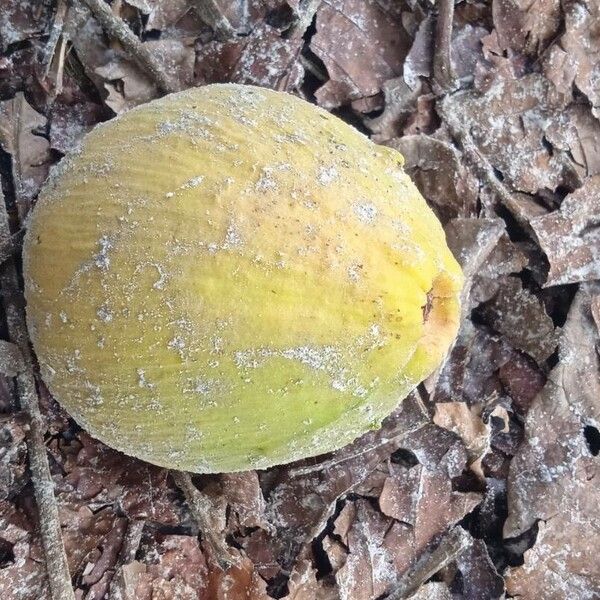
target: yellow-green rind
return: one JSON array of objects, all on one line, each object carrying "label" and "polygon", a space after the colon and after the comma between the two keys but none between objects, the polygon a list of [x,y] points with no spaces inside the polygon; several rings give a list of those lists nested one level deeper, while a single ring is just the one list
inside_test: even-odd
[{"label": "yellow-green rind", "polygon": [[454,338],[458,325],[461,272],[447,247],[441,226],[403,170],[401,154],[376,145],[334,116],[293,96],[258,88],[228,84],[191,89],[141,106],[95,129],[84,139],[81,149],[62,162],[43,191],[31,218],[23,249],[28,322],[44,380],[55,397],[85,429],[112,447],[159,465],[198,472],[226,472],[271,466],[337,449],[380,423],[409,391],[436,368]]}]

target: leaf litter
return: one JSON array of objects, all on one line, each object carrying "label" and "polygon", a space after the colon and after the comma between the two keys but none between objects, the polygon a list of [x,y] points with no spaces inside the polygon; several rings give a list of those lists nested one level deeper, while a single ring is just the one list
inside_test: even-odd
[{"label": "leaf litter", "polygon": [[[445,363],[376,430],[336,453],[288,466],[240,474],[194,477],[194,484],[211,503],[212,525],[238,559],[231,567],[220,567],[186,500],[168,472],[113,452],[81,431],[40,385],[38,392],[47,427],[46,444],[73,588],[78,599],[210,600],[309,600],[400,598],[499,598],[504,596],[591,599],[600,594],[594,535],[599,529],[597,476],[600,439],[600,207],[600,122],[600,34],[597,3],[580,0],[561,7],[553,0],[457,4],[449,50],[460,88],[443,98],[435,95],[431,80],[436,41],[434,12],[428,4],[366,0],[214,2],[233,32],[224,36],[192,0],[129,0],[112,3],[113,15],[124,20],[179,88],[221,81],[248,83],[289,91],[322,105],[406,156],[405,167],[445,226],[448,242],[466,274],[461,331]],[[0,174],[9,212],[1,232],[2,247],[14,243],[49,168],[96,124],[159,95],[154,81],[79,1],[70,4],[47,74],[37,65],[57,13],[55,1],[39,6],[7,0],[0,30]],[[14,383],[21,362],[7,335],[4,314],[0,320],[0,468],[0,597],[21,600],[50,598],[26,449],[30,425],[19,408]],[[314,6],[305,29],[293,29]],[[464,139],[472,140],[476,153],[466,151]],[[464,135],[456,139],[456,121]]]}]

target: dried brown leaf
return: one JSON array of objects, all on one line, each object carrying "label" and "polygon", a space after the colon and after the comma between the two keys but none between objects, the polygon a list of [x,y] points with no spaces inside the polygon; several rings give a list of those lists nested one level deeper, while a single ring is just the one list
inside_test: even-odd
[{"label": "dried brown leaf", "polygon": [[409,596],[410,600],[452,600],[453,596],[448,587],[444,582],[429,582],[422,586],[413,594]]},{"label": "dried brown leaf", "polygon": [[514,407],[523,414],[527,413],[532,402],[543,387],[546,381],[546,377],[541,369],[530,359],[519,353],[514,352],[511,356],[508,361],[501,366],[498,374],[501,383],[511,399]]},{"label": "dried brown leaf", "polygon": [[40,541],[34,534],[37,525],[36,520],[22,509],[18,509],[15,504],[7,501],[0,501],[0,543],[4,556],[0,571],[0,598],[19,600],[50,600],[50,592],[46,578],[46,573]]},{"label": "dried brown leaf", "polygon": [[[335,522],[335,530],[349,551],[343,565],[335,572],[342,599],[368,598],[373,600],[390,591],[404,573],[413,567],[429,546],[439,535],[473,509],[480,501],[479,495],[474,493],[465,494],[452,491],[451,476],[464,467],[466,456],[461,444],[452,435],[432,426],[418,436],[409,446],[425,463],[408,468],[394,466],[380,498],[380,506],[383,512],[392,513],[393,519],[375,510],[366,499],[347,503]],[[449,439],[455,441],[448,446]],[[440,448],[444,455],[439,457]]]},{"label": "dried brown leaf", "polygon": [[529,54],[536,54],[546,46],[555,36],[558,32],[561,21],[561,11],[560,0],[493,0],[493,18],[500,44],[503,49],[510,48],[518,52],[523,52]]},{"label": "dried brown leaf", "polygon": [[587,179],[582,187],[565,198],[561,205],[560,209],[549,214],[533,218],[530,222],[542,249],[546,254],[550,263],[550,269],[545,286],[549,286],[588,281],[600,278],[600,175]]},{"label": "dried brown leaf", "polygon": [[295,566],[293,571],[290,576],[289,585],[289,593],[282,600],[316,600],[318,595],[323,588],[317,580],[317,573],[309,560],[302,560]]},{"label": "dried brown leaf", "polygon": [[557,148],[563,151],[569,152],[582,178],[600,174],[600,121],[593,116],[589,107],[578,104],[570,106],[565,110],[556,115],[546,132],[547,139]]},{"label": "dried brown leaf", "polygon": [[428,14],[420,23],[415,35],[414,40],[404,62],[403,75],[404,80],[413,91],[420,86],[420,77],[430,77],[433,63],[433,48],[434,44],[433,39],[435,28],[435,20],[433,14]]},{"label": "dried brown leaf", "polygon": [[78,98],[72,103],[55,102],[51,110],[49,135],[51,147],[64,154],[78,147],[84,135],[102,120],[103,110],[101,106],[95,103],[87,101],[82,98]]},{"label": "dried brown leaf", "polygon": [[564,62],[565,76],[569,76],[569,69],[574,67],[571,72],[574,76],[574,83],[587,97],[592,105],[595,116],[600,118],[600,4],[592,0],[582,0],[567,3],[565,7],[565,32],[561,38],[559,44],[570,60]]},{"label": "dried brown leaf", "polygon": [[469,407],[463,402],[436,403],[433,422],[437,425],[451,431],[460,437],[464,444],[467,451],[469,468],[483,481],[484,478],[481,461],[490,448],[491,426],[483,421],[481,407]]},{"label": "dried brown leaf", "polygon": [[192,3],[188,0],[141,0],[137,0],[138,3],[144,3],[148,6],[142,10],[148,15],[146,26],[146,30],[156,30],[161,31],[161,36],[181,38],[187,36],[195,36],[207,28],[196,12],[192,7]]},{"label": "dried brown leaf", "polygon": [[323,107],[331,109],[355,100],[379,94],[385,81],[402,74],[404,60],[409,48],[410,40],[399,19],[400,8],[390,3],[380,3],[373,0],[324,0],[317,11],[316,33],[311,40],[310,48],[324,63],[330,78],[315,94],[318,102]]},{"label": "dried brown leaf", "polygon": [[[210,600],[221,597],[208,595],[208,574],[206,562],[195,537],[178,535],[163,535],[159,534],[144,547],[145,558],[127,564],[119,568],[115,576],[115,585],[113,591],[113,597],[125,600]],[[234,595],[230,600],[237,600]]]},{"label": "dried brown leaf", "polygon": [[505,536],[517,536],[541,519],[540,530],[535,546],[526,554],[524,566],[511,570],[508,581],[508,592],[528,597],[543,588],[545,597],[553,599],[568,597],[576,599],[593,598],[592,591],[600,588],[600,577],[593,532],[600,531],[600,505],[597,500],[596,482],[600,474],[597,458],[593,456],[584,436],[584,426],[599,428],[600,422],[600,359],[596,347],[600,338],[591,313],[592,304],[600,295],[600,284],[596,282],[582,285],[572,305],[561,338],[559,363],[551,373],[545,387],[535,400],[527,416],[525,442],[511,463],[508,492],[509,512],[504,529]]},{"label": "dried brown leaf", "polygon": [[415,111],[418,98],[421,91],[421,85],[415,90],[411,90],[402,77],[398,77],[384,82],[382,88],[384,95],[384,109],[382,114],[375,118],[365,118],[365,125],[373,132],[372,139],[378,143],[382,143],[398,136],[402,135],[404,127],[409,117]]},{"label": "dried brown leaf", "polygon": [[[95,68],[95,73],[105,81],[104,86],[109,92],[108,97],[105,102],[115,113],[120,114],[136,106],[152,100],[158,96],[158,90],[156,85],[148,75],[141,70],[139,66],[128,57],[115,52],[108,63]],[[178,40],[167,39],[145,42],[145,46],[154,54],[165,71],[174,81],[178,81],[181,88],[188,87],[193,78],[194,54],[192,46]],[[120,79],[120,84],[113,83]]]},{"label": "dried brown leaf", "polygon": [[504,182],[518,191],[534,193],[543,188],[552,190],[568,181],[569,169],[565,157],[548,149],[544,137],[551,118],[565,108],[566,100],[558,94],[550,82],[538,74],[531,74],[517,79],[510,73],[496,72],[497,78],[484,93],[469,91],[448,96],[444,103],[445,109],[459,116],[461,126],[468,130],[483,156],[504,175]]},{"label": "dried brown leaf", "polygon": [[258,24],[249,36],[227,41],[212,41],[202,46],[196,53],[195,80],[198,84],[233,82],[280,89],[292,89],[298,85],[303,75],[303,71],[297,58],[302,44],[302,40],[282,38],[279,31],[265,23]]},{"label": "dried brown leaf", "polygon": [[[482,38],[489,34],[488,30],[483,27],[469,23],[458,23],[456,18],[452,32],[452,36],[450,48],[451,62],[457,77],[461,80],[466,82],[472,80],[476,64],[482,57]],[[416,89],[420,83],[420,78],[432,76],[435,22],[434,15],[430,13],[421,22],[415,36],[414,41],[405,61],[403,73],[404,79],[411,89]]]},{"label": "dried brown leaf", "polygon": [[95,513],[87,507],[63,503],[59,507],[59,512],[64,543],[70,570],[73,573],[79,573],[84,567],[84,561],[90,562],[91,555],[94,550],[104,543],[107,537],[113,528],[117,528],[122,536],[126,520],[117,517],[111,509],[104,509]]},{"label": "dried brown leaf", "polygon": [[0,49],[5,50],[7,46],[41,35],[46,28],[49,15],[49,9],[40,3],[26,2],[19,0],[3,0],[1,7],[2,13],[2,19],[0,19]]},{"label": "dried brown leaf", "polygon": [[265,509],[265,502],[256,470],[247,472],[226,474],[220,475],[221,493],[229,508],[228,529],[233,530],[240,528],[252,528],[259,527],[265,529],[270,529],[264,515]]},{"label": "dried brown leaf", "polygon": [[520,247],[511,241],[507,233],[504,233],[496,245],[474,277],[470,292],[470,305],[473,307],[489,300],[500,292],[501,288],[504,284],[504,276],[515,273],[520,273],[529,263],[529,258]]},{"label": "dried brown leaf", "polygon": [[469,319],[464,319],[456,341],[446,362],[442,368],[436,381],[427,383],[432,386],[432,398],[435,402],[464,401],[470,406],[486,404],[500,397],[503,391],[499,377],[499,370],[511,359],[515,352],[501,337],[491,335],[483,329],[476,328]]},{"label": "dried brown leaf", "polygon": [[403,137],[390,140],[387,144],[402,153],[405,158],[405,169],[443,223],[453,218],[462,217],[469,217],[475,214],[477,198],[477,183],[473,176],[462,165],[458,151],[452,146],[431,136],[421,135],[408,135]]},{"label": "dried brown leaf", "polygon": [[469,283],[482,268],[504,234],[505,226],[503,221],[498,219],[457,218],[449,222],[445,227],[446,238],[449,247],[461,266],[467,281],[463,298],[468,297]]},{"label": "dried brown leaf", "polygon": [[329,518],[334,512],[338,499],[363,482],[381,462],[385,461],[401,444],[405,437],[425,423],[421,406],[412,395],[401,403],[398,409],[383,422],[381,429],[369,433],[317,464],[310,462],[305,466],[283,467],[267,500],[266,513],[269,522],[276,527],[276,535],[270,539],[274,549],[273,553],[284,568],[289,568],[302,548],[311,542],[324,528]]},{"label": "dried brown leaf", "polygon": [[100,506],[116,503],[121,511],[131,518],[147,519],[166,524],[178,524],[182,518],[182,508],[177,500],[177,493],[168,478],[168,471],[126,456],[107,447],[82,432],[79,436],[79,443],[74,442],[70,448],[63,449],[65,476],[57,485],[58,496],[66,502],[83,503],[93,506]]},{"label": "dried brown leaf", "polygon": [[210,568],[206,582],[206,597],[201,600],[271,600],[266,590],[266,583],[258,574],[252,562],[247,558],[240,557],[239,561],[225,571],[215,568]]},{"label": "dried brown leaf", "polygon": [[346,505],[343,510],[350,515],[352,523],[345,540],[349,553],[344,564],[335,574],[341,600],[370,600],[380,597],[390,589],[396,578],[396,567],[394,563],[394,556],[390,550],[388,542],[393,531],[394,524],[392,520],[374,509],[368,501],[359,500]]},{"label": "dried brown leaf", "polygon": [[[544,598],[550,600],[597,600],[600,583],[600,567],[597,559],[598,515],[596,508],[583,505],[579,507],[577,518],[573,519],[570,515],[558,515],[545,522],[541,520],[535,545],[525,553],[525,562],[522,566],[510,569],[506,576],[507,591],[512,595],[522,598],[535,598],[540,590],[544,590]],[[590,495],[590,501],[597,506],[597,500]]]},{"label": "dried brown leaf", "polygon": [[512,346],[525,352],[541,364],[545,362],[555,350],[558,342],[558,333],[551,318],[547,315],[543,302],[523,286],[521,281],[515,277],[502,277],[498,292],[480,311],[482,315],[495,331],[499,332]]},{"label": "dried brown leaf", "polygon": [[499,600],[504,597],[505,589],[503,577],[499,575],[490,558],[485,544],[481,540],[473,539],[471,544],[457,557],[456,565],[461,574],[461,594],[464,599]]}]

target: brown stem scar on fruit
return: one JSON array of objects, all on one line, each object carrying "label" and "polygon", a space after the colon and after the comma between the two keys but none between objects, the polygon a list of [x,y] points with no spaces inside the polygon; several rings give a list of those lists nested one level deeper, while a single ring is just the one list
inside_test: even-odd
[{"label": "brown stem scar on fruit", "polygon": [[432,308],[433,302],[433,288],[427,292],[426,297],[426,302],[423,308],[423,320],[424,324],[427,321]]},{"label": "brown stem scar on fruit", "polygon": [[135,108],[88,133],[79,151],[61,162],[39,196],[24,243],[24,274],[29,328],[43,378],[54,396],[85,429],[109,445],[131,455],[168,468],[201,473],[260,469],[334,451],[379,425],[407,394],[439,365],[458,332],[462,272],[448,248],[441,225],[403,169],[403,157],[393,149],[377,145],[335,116],[292,95],[251,86],[224,84],[189,89]]}]

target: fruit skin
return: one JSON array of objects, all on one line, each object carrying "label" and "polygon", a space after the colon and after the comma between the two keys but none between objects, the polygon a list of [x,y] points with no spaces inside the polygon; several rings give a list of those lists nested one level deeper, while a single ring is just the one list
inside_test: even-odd
[{"label": "fruit skin", "polygon": [[226,84],[191,89],[153,101],[92,130],[76,153],[62,161],[46,185],[33,212],[23,247],[28,323],[44,380],[52,393],[81,426],[108,445],[157,465],[202,473],[264,468],[337,449],[378,425],[413,388],[439,365],[458,329],[461,271],[446,245],[441,225],[402,169],[403,157],[392,149],[378,146],[331,114],[290,95],[249,86]]}]

